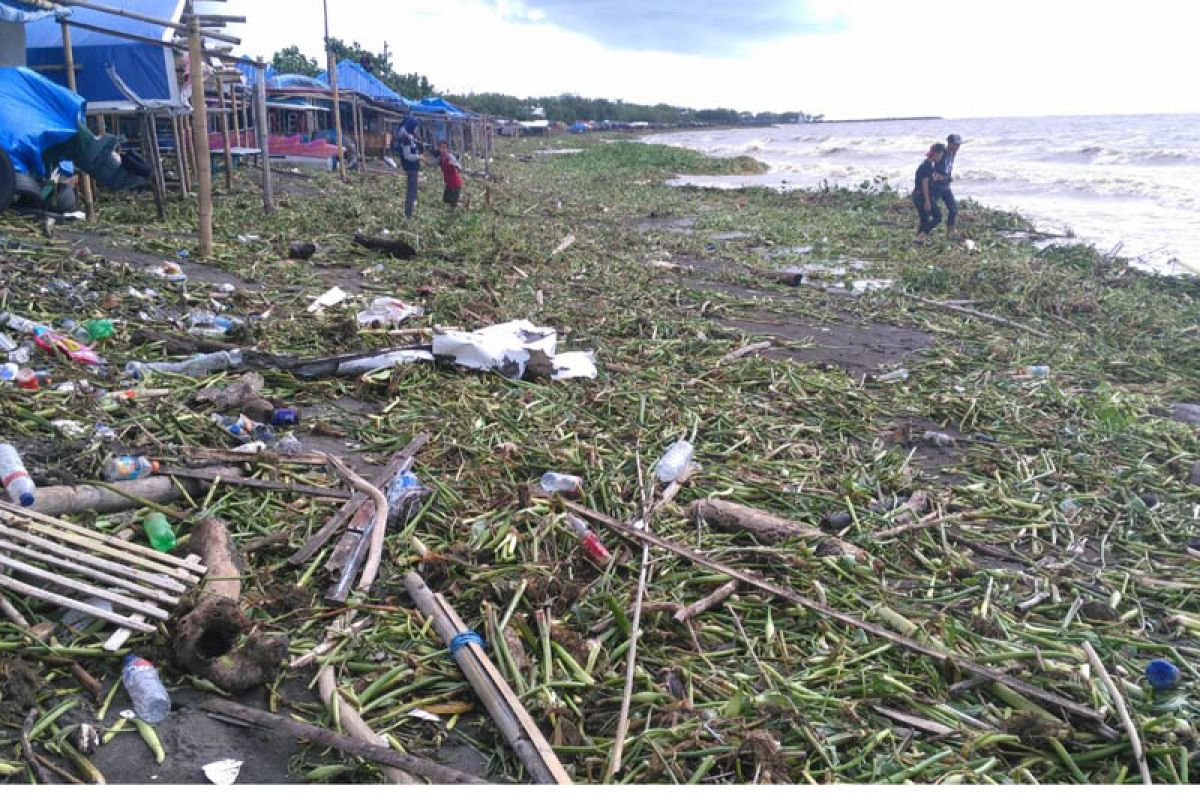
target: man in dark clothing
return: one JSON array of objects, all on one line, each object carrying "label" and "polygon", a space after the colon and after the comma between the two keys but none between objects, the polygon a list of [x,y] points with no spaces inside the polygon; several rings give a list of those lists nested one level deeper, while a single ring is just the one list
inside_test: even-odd
[{"label": "man in dark clothing", "polygon": [[934,201],[941,200],[946,206],[947,236],[954,237],[957,212],[957,203],[952,190],[952,175],[955,156],[959,149],[962,142],[962,137],[956,134],[952,134],[947,137],[947,142],[944,157],[935,165],[932,180],[932,186],[934,190]]},{"label": "man in dark clothing", "polygon": [[915,184],[912,196],[912,201],[919,215],[919,227],[914,243],[921,245],[925,244],[927,234],[933,230],[941,221],[941,212],[934,196],[932,181],[936,166],[944,157],[946,148],[940,143],[934,143],[915,173]]},{"label": "man in dark clothing", "polygon": [[410,116],[404,119],[398,138],[402,166],[406,175],[405,218],[412,218],[418,192],[418,180],[421,158],[421,145],[414,135],[419,123],[415,118]]}]

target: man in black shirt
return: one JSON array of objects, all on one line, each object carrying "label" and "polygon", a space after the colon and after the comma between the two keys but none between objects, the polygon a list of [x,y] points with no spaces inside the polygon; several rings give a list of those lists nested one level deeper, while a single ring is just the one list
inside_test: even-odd
[{"label": "man in black shirt", "polygon": [[934,143],[915,173],[915,184],[912,196],[912,201],[917,210],[920,220],[915,243],[921,245],[925,244],[926,236],[941,222],[941,211],[937,204],[932,180],[937,164],[944,159],[946,147],[940,143]]},{"label": "man in black shirt", "polygon": [[947,137],[947,141],[944,157],[935,165],[932,180],[932,186],[934,190],[934,203],[940,198],[946,205],[946,220],[948,237],[954,237],[957,212],[957,203],[952,190],[952,175],[955,157],[963,140],[958,134],[952,134]]}]

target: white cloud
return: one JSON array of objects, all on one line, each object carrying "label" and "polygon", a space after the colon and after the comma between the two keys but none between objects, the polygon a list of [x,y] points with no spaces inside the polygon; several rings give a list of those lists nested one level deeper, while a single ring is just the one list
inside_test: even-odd
[{"label": "white cloud", "polygon": [[[481,0],[417,0],[403,3],[339,0],[331,3],[331,34],[380,51],[386,39],[399,72],[424,72],[438,87],[452,91],[498,91],[524,96],[571,92],[587,96],[697,106],[729,106],[745,110],[805,110],[835,117],[929,114],[951,116],[1200,111],[1191,76],[1195,14],[1190,4],[1151,0],[1119,5],[1076,0],[936,3],[907,0],[809,0],[806,7],[816,23],[845,20],[846,30],[759,43],[743,42],[743,57],[726,59],[650,51],[619,50],[549,23],[533,3],[511,0],[499,5]],[[240,29],[249,53],[267,55],[292,43],[317,57],[322,50],[321,0],[231,0],[225,13],[244,13],[251,21]]]}]

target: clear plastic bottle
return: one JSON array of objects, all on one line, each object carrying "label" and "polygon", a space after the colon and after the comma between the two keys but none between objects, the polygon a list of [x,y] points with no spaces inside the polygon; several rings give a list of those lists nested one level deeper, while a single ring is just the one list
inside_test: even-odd
[{"label": "clear plastic bottle", "polygon": [[0,365],[0,381],[10,383],[15,381],[21,369],[17,364],[11,362]]},{"label": "clear plastic bottle", "polygon": [[660,460],[657,469],[657,476],[660,483],[668,484],[677,480],[685,474],[694,454],[694,449],[691,443],[683,439],[674,443],[664,454]]},{"label": "clear plastic bottle", "polygon": [[150,459],[143,456],[122,455],[109,458],[104,464],[102,474],[105,481],[112,482],[131,480],[137,479],[154,473],[159,469],[159,462]]},{"label": "clear plastic bottle", "polygon": [[1021,373],[1021,377],[1034,378],[1047,378],[1050,374],[1050,367],[1045,365],[1034,365],[1024,367]]},{"label": "clear plastic bottle", "polygon": [[33,505],[35,501],[36,486],[28,474],[18,452],[11,444],[3,443],[0,447],[0,478],[10,498],[13,502],[25,507]]},{"label": "clear plastic bottle", "polygon": [[176,536],[165,515],[160,512],[151,512],[143,522],[143,529],[151,546],[160,552],[170,552],[176,545]]},{"label": "clear plastic bottle", "polygon": [[901,368],[881,375],[876,379],[881,383],[893,383],[905,381],[909,377],[909,373],[907,369]]},{"label": "clear plastic bottle", "polygon": [[126,655],[123,662],[122,683],[132,702],[133,709],[139,718],[150,724],[157,724],[166,718],[171,709],[170,697],[153,663],[135,654]]},{"label": "clear plastic bottle", "polygon": [[145,363],[133,361],[126,363],[125,372],[137,378],[142,378],[149,372],[160,372],[182,374],[192,377],[203,377],[212,373],[223,371],[240,366],[243,362],[241,351],[222,351],[206,354],[197,355],[180,362],[157,362]]},{"label": "clear plastic bottle", "polygon": [[542,490],[549,494],[561,493],[566,494],[578,494],[582,492],[583,484],[583,479],[576,476],[554,472],[545,472],[541,478],[540,485]]}]

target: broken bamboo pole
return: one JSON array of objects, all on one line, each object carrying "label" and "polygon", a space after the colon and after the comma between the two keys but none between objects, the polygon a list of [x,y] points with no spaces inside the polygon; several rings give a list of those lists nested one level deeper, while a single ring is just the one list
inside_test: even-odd
[{"label": "broken bamboo pole", "polygon": [[572,780],[562,766],[550,745],[541,733],[509,685],[497,670],[483,649],[481,639],[465,625],[453,608],[438,594],[432,592],[417,573],[411,572],[405,576],[405,585],[411,598],[424,615],[429,618],[438,634],[448,646],[449,651],[504,736],[535,782],[541,784],[572,785]]},{"label": "broken bamboo pole", "polygon": [[[70,27],[65,21],[60,23],[67,81],[68,88],[73,92],[77,92],[77,82],[75,74],[75,64]],[[84,204],[86,217],[90,222],[95,216],[94,199],[88,174],[80,172],[79,183]]]},{"label": "broken bamboo pole", "polygon": [[903,291],[904,296],[917,302],[999,324],[1017,329],[1041,338],[1047,338],[1048,334],[1012,320],[983,312],[944,302],[920,297]]},{"label": "broken bamboo pole", "polygon": [[1149,785],[1153,783],[1146,756],[1136,725],[1132,719],[1123,697],[1091,643],[1084,639],[1082,647],[1091,666],[1097,673],[1116,709],[1130,740],[1131,748],[1138,766],[1143,784]]},{"label": "broken bamboo pole", "polygon": [[[165,475],[122,482],[120,493],[98,486],[87,485],[39,487],[32,510],[51,517],[88,513],[105,514],[128,510],[138,507],[139,503],[132,498],[141,498],[157,504],[165,504],[183,498],[185,489],[190,493],[199,492],[199,483],[186,479],[182,481],[183,490],[178,483]],[[221,467],[211,471],[226,478],[241,476],[237,468]]]}]

